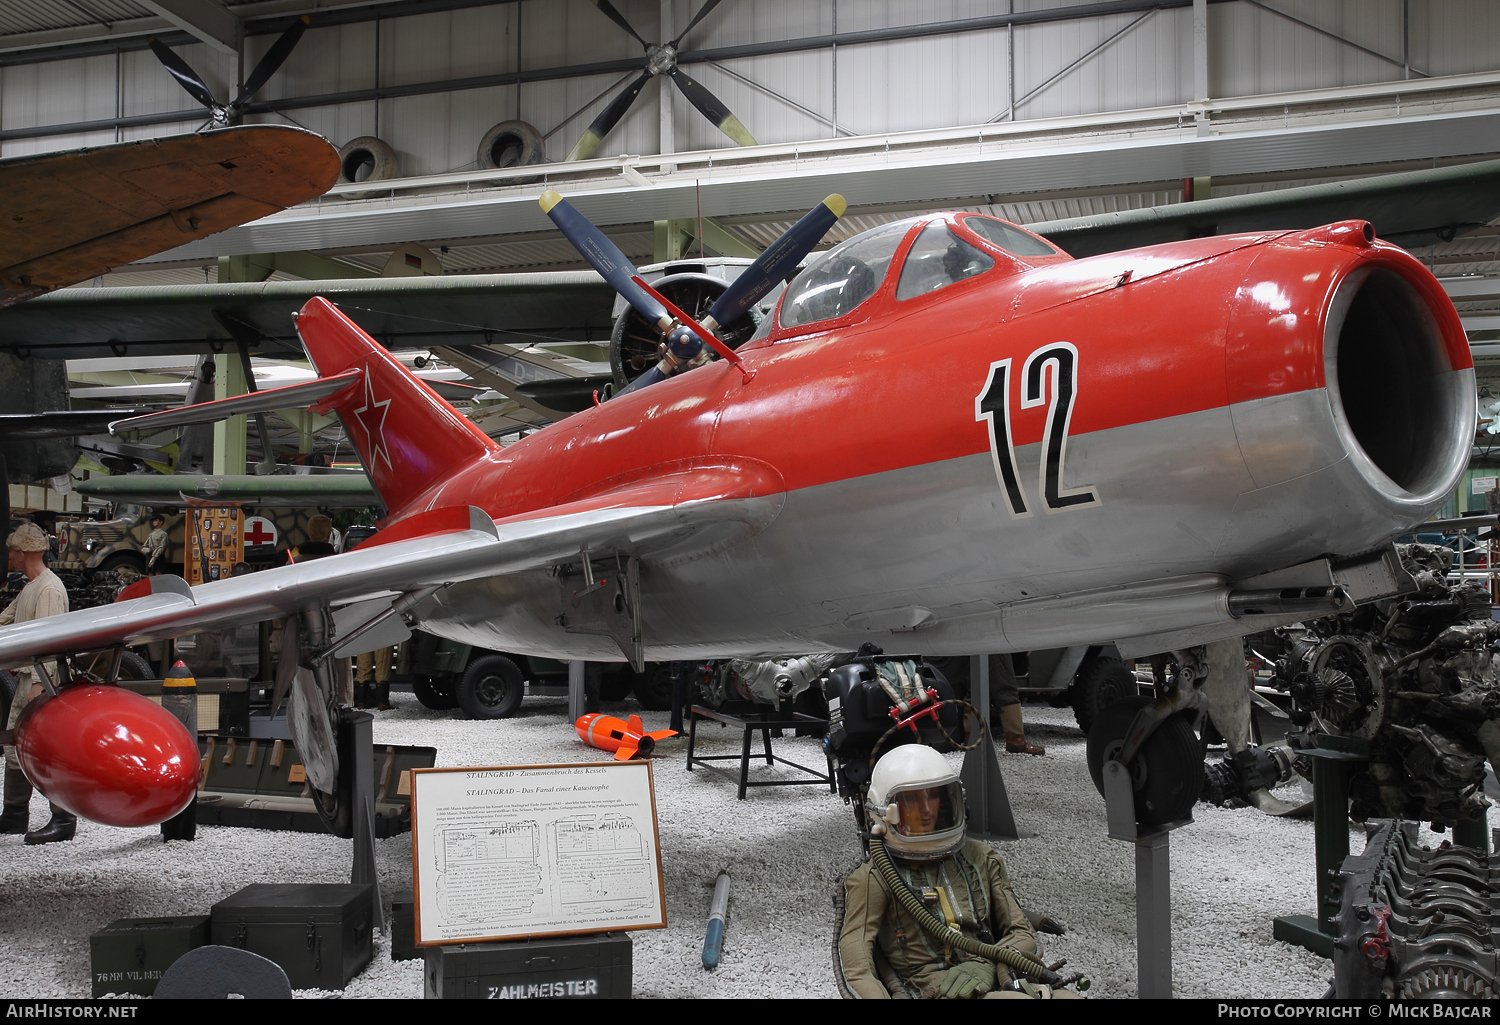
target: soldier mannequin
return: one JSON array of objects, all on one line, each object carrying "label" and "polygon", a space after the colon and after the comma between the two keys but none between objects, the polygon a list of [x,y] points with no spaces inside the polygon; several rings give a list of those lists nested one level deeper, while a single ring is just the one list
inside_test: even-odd
[{"label": "soldier mannequin", "polygon": [[[935,915],[971,937],[1032,956],[1036,953],[1036,939],[1014,896],[1004,864],[992,847],[966,837],[963,792],[958,776],[939,753],[916,743],[888,751],[876,766],[870,782],[867,815],[899,874]],[[1074,992],[1027,984],[1020,990],[1005,988],[1012,978],[1009,967],[951,947],[927,934],[895,897],[871,861],[852,871],[845,881],[846,915],[839,939],[839,952],[849,990],[862,999],[885,999],[897,994],[921,998],[1030,997],[1078,997]],[[895,975],[885,982],[874,959],[877,949]]]},{"label": "soldier mannequin", "polygon": [[[16,599],[0,615],[0,627],[21,623],[68,612],[67,591],[57,576],[44,566],[44,557],[48,547],[48,537],[37,525],[26,523],[12,533],[7,542],[11,568],[26,573],[28,582]],[[0,816],[0,834],[24,833],[26,844],[39,844],[73,839],[77,818],[55,804],[51,806],[52,818],[41,830],[29,831],[29,804],[32,794],[32,785],[21,770],[14,746],[5,747],[4,809]],[[6,727],[13,730],[23,708],[42,694],[42,686],[29,668],[16,671],[17,686]]]},{"label": "soldier mannequin", "polygon": [[169,534],[164,528],[165,518],[163,514],[157,513],[151,517],[152,530],[143,546],[142,551],[146,555],[148,575],[157,575],[166,564],[169,545]]}]

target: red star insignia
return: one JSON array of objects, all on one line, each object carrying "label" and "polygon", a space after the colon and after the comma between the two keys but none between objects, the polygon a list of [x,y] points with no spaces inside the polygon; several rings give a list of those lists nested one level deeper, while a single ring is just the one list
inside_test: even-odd
[{"label": "red star insignia", "polygon": [[376,401],[374,397],[370,369],[367,365],[364,376],[365,390],[365,404],[352,413],[366,434],[372,469],[377,459],[383,459],[388,468],[393,468],[384,439],[384,423],[392,400],[388,399]]}]

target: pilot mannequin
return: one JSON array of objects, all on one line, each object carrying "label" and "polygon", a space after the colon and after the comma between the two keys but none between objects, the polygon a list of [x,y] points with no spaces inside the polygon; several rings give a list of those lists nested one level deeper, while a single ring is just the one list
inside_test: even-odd
[{"label": "pilot mannequin", "polygon": [[[896,872],[933,916],[986,943],[1034,956],[1036,940],[1013,894],[1004,864],[992,847],[966,837],[964,793],[958,776],[942,755],[921,744],[907,744],[883,755],[873,770],[865,810],[876,843],[883,843]],[[1077,997],[1076,992],[1014,981],[1007,965],[948,946],[924,930],[871,860],[846,877],[846,916],[839,940],[840,957],[849,989],[860,999],[886,999],[901,992],[913,997]],[[877,949],[894,974],[883,979],[875,957]]]}]

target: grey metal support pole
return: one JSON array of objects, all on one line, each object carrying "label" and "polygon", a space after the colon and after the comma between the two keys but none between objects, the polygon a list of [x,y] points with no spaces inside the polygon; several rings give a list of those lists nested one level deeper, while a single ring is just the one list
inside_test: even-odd
[{"label": "grey metal support pole", "polygon": [[1150,834],[1135,843],[1135,865],[1137,924],[1138,996],[1143,999],[1170,999],[1172,995],[1172,963],[1170,865],[1170,833],[1163,831]]},{"label": "grey metal support pole", "polygon": [[568,664],[568,696],[570,721],[574,722],[585,714],[587,703],[585,685],[585,662],[581,660],[571,660]]},{"label": "grey metal support pole", "polygon": [[360,711],[346,711],[343,727],[349,731],[349,753],[352,764],[344,769],[352,774],[349,788],[352,799],[353,853],[350,881],[357,884],[369,883],[375,887],[372,900],[374,927],[379,931],[385,931],[384,917],[375,856],[373,748],[372,714]]},{"label": "grey metal support pole", "polygon": [[970,684],[971,703],[978,709],[985,726],[985,739],[966,754],[960,777],[966,792],[969,830],[972,835],[996,839],[1020,839],[1023,835],[1016,825],[995,750],[994,736],[990,728],[990,689],[989,656],[975,654],[971,659]]}]

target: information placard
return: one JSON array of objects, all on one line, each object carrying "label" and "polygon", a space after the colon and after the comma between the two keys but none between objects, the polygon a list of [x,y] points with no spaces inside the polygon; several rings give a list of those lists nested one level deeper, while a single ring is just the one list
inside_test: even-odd
[{"label": "information placard", "polygon": [[412,836],[417,944],[435,945],[581,933],[666,927],[665,906],[651,766],[647,761],[415,770],[412,779]]}]

